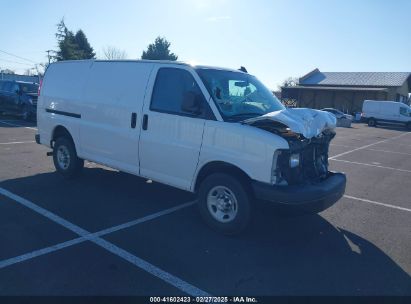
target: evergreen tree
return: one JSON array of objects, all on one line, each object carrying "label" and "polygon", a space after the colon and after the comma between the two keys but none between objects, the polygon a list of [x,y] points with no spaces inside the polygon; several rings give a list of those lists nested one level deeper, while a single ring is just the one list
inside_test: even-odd
[{"label": "evergreen tree", "polygon": [[81,30],[78,30],[74,38],[78,47],[79,56],[83,59],[94,59],[96,54],[95,53],[93,49],[90,45],[84,32],[80,29]]},{"label": "evergreen tree", "polygon": [[74,35],[72,31],[68,30],[64,22],[63,18],[57,25],[57,31],[56,35],[58,47],[55,58],[57,61],[68,60],[91,59],[95,58],[95,54],[93,49],[90,45],[83,31],[80,30]]},{"label": "evergreen tree", "polygon": [[173,53],[170,52],[169,48],[171,44],[171,43],[166,40],[167,39],[161,37],[157,37],[153,43],[148,46],[146,51],[143,51],[143,53],[141,57],[142,59],[157,60],[170,60],[174,61],[178,59],[178,56]]}]

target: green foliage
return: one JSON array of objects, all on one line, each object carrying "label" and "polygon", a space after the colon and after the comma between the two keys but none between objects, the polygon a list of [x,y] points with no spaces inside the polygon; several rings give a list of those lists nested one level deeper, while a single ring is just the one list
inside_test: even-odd
[{"label": "green foliage", "polygon": [[57,31],[56,36],[58,44],[58,50],[55,57],[56,61],[68,60],[95,59],[95,53],[93,49],[90,45],[86,37],[86,36],[82,30],[77,31],[75,35],[74,33],[67,28],[64,22],[64,18],[57,25]]},{"label": "green foliage", "polygon": [[90,45],[86,37],[86,36],[82,30],[78,30],[74,37],[76,43],[78,47],[79,56],[84,59],[91,59],[95,58],[95,53],[93,49]]},{"label": "green foliage", "polygon": [[171,43],[166,40],[167,39],[161,37],[157,37],[153,43],[148,46],[146,51],[143,51],[143,53],[141,57],[141,59],[157,60],[169,60],[174,61],[178,59],[178,56],[173,53],[170,52],[169,48],[171,44]]}]

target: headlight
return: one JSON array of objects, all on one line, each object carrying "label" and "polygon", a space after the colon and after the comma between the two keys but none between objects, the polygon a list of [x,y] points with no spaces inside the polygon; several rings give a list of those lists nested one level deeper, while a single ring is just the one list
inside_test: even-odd
[{"label": "headlight", "polygon": [[28,101],[32,106],[33,104],[33,99],[31,98],[29,98]]},{"label": "headlight", "polygon": [[290,155],[289,164],[290,168],[294,168],[299,166],[300,162],[300,154],[296,153],[297,154],[292,154]]},{"label": "headlight", "polygon": [[274,153],[273,158],[271,170],[271,184],[275,184],[279,182],[279,176],[277,176],[278,172],[277,171],[277,164],[278,158],[281,153],[282,152],[278,150]]}]

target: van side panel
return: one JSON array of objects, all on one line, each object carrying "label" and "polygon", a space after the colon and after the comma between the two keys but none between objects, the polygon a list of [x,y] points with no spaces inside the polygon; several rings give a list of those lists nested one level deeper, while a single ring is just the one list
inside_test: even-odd
[{"label": "van side panel", "polygon": [[78,144],[79,140],[79,119],[72,116],[54,114],[46,111],[61,111],[74,114],[79,114],[82,101],[83,92],[89,72],[92,61],[79,61],[75,62],[61,62],[52,64],[47,68],[37,106],[37,113],[38,131],[40,135],[41,144],[49,146],[53,131],[57,125],[63,125],[70,133],[76,145],[77,153],[81,154],[81,148]]},{"label": "van side panel", "polygon": [[[143,63],[122,61],[114,62],[97,61],[92,65],[80,108],[81,114],[80,142],[82,149],[82,156],[86,159],[102,163],[127,172],[139,174],[139,164],[138,153],[140,128],[142,116],[141,112],[147,84],[153,67],[153,63]],[[132,129],[131,122],[132,113],[136,113],[136,126]]]}]

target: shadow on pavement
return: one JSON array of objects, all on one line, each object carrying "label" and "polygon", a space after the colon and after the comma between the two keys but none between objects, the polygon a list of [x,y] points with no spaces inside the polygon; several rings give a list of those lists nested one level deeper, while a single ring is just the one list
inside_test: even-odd
[{"label": "shadow on pavement", "polygon": [[[106,236],[112,242],[157,266],[215,295],[232,295],[236,294],[259,295],[411,295],[411,278],[387,254],[365,239],[349,231],[337,228],[319,215],[292,217],[278,217],[264,207],[256,212],[250,229],[239,237],[225,237],[205,227],[195,208],[186,208],[170,215]],[[114,171],[97,168],[85,168],[82,177],[73,181],[66,181],[53,172],[2,181],[0,186],[41,206],[90,231],[102,229],[147,215],[192,200],[193,196],[189,193],[156,183],[149,184],[143,179]],[[100,292],[107,295],[111,292],[106,289]],[[91,280],[93,274],[86,278],[76,278]],[[52,273],[54,269],[44,269]]]},{"label": "shadow on pavement", "polygon": [[99,168],[89,168],[85,167],[82,173],[76,180],[66,180],[54,171],[21,178],[5,180],[1,182],[0,186],[35,203],[80,226],[87,230],[96,231],[116,225],[193,200],[193,195],[187,192],[176,189],[157,183],[148,184],[145,179],[121,172]]},{"label": "shadow on pavement", "polygon": [[[7,115],[2,115],[0,114],[0,128],[14,128],[29,127],[33,127],[33,128],[37,127],[37,125],[36,121],[30,120],[32,121],[26,121],[19,119],[19,117]],[[1,122],[2,120],[3,122],[2,124]]]}]

